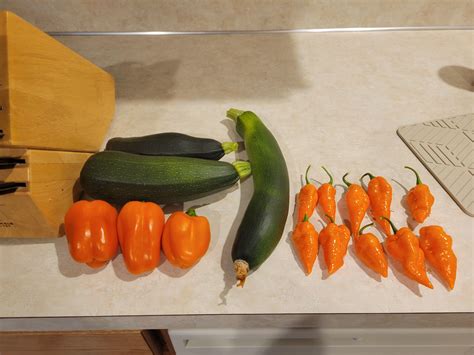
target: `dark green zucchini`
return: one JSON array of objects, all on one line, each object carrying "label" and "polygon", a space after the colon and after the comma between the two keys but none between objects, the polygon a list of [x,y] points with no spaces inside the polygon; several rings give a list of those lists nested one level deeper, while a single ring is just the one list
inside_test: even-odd
[{"label": "dark green zucchini", "polygon": [[104,151],[92,155],[86,162],[80,174],[80,182],[85,192],[90,196],[97,199],[102,199],[114,203],[122,203],[133,200],[148,201],[166,204],[187,201],[199,198],[229,187],[235,184],[240,178],[244,178],[250,174],[250,163],[242,161],[231,163],[185,157],[147,156],[115,151]]},{"label": "dark green zucchini", "polygon": [[106,150],[120,151],[144,155],[165,156],[180,156],[191,157],[214,160],[218,160],[226,154],[237,150],[238,146],[237,142],[225,142],[221,143],[213,139],[194,137],[179,133],[169,132],[137,137],[120,138],[120,137],[110,139],[106,145]]},{"label": "dark green zucchini", "polygon": [[252,169],[252,174],[254,186],[254,192],[237,232],[232,251],[232,258],[234,262],[234,268],[240,287],[244,284],[248,272],[256,269],[269,257],[281,239],[287,218],[289,206],[289,180],[287,168],[284,157],[275,138],[258,117],[252,112],[246,112],[234,109],[230,109],[227,113],[228,117],[236,120],[236,130],[243,139]]}]

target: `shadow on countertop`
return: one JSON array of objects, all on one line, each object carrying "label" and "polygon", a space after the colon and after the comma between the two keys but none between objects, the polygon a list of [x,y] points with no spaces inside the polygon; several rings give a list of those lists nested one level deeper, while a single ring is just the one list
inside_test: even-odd
[{"label": "shadow on countertop", "polygon": [[248,36],[244,35],[186,36],[167,37],[153,36],[111,38],[106,36],[102,37],[95,37],[93,42],[75,38],[61,38],[67,45],[92,60],[113,76],[115,80],[117,98],[125,100],[159,100],[182,99],[200,100],[204,99],[223,100],[258,97],[279,99],[287,97],[295,90],[306,87],[307,83],[300,69],[294,41],[291,35],[283,34],[277,36],[271,35]]},{"label": "shadow on countertop", "polygon": [[448,66],[445,66],[439,69],[438,74],[442,81],[449,85],[460,89],[469,91],[474,92],[474,70],[467,67],[452,65]]}]

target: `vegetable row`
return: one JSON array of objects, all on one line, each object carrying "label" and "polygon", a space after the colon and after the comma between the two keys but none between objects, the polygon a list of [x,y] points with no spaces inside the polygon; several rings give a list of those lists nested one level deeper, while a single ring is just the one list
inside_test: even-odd
[{"label": "vegetable row", "polygon": [[[326,168],[322,167],[331,180],[318,188],[308,180],[309,166],[305,175],[306,183],[301,189],[298,195],[297,214],[298,222],[292,234],[293,243],[307,274],[311,273],[321,245],[329,275],[333,274],[343,266],[351,234],[353,238],[354,249],[359,260],[369,268],[384,277],[388,277],[388,264],[387,255],[401,265],[406,276],[427,287],[433,288],[426,272],[425,257],[435,271],[450,289],[454,288],[457,269],[457,259],[452,248],[452,238],[439,225],[421,227],[419,239],[408,227],[397,229],[390,219],[392,196],[392,187],[384,177],[366,173],[361,178],[368,176],[370,180],[366,192],[362,186],[348,181],[346,172],[342,179],[346,185],[345,202],[348,210],[351,229],[344,225],[335,225],[336,205],[333,178]],[[434,199],[428,186],[422,183],[418,174],[412,167],[406,167],[416,174],[416,185],[408,191],[406,198],[411,217],[419,223],[423,223],[430,214]],[[361,224],[369,208],[373,220],[379,225],[385,236],[383,245],[373,233],[363,233],[373,222],[361,228]],[[309,220],[319,202],[324,215],[329,221],[319,234]]]}]

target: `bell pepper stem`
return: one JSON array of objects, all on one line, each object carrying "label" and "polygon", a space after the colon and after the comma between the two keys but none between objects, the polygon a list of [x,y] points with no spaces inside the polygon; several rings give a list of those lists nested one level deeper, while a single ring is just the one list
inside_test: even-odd
[{"label": "bell pepper stem", "polygon": [[329,219],[329,221],[332,223],[334,223],[334,219],[330,216],[327,214],[324,215]]},{"label": "bell pepper stem", "polygon": [[369,176],[369,177],[371,181],[374,177],[375,179],[375,176],[369,172],[365,173],[364,175],[362,175],[360,179],[362,180],[365,176]]},{"label": "bell pepper stem", "polygon": [[225,154],[228,154],[232,152],[237,151],[238,147],[238,143],[236,142],[224,142],[220,144]]},{"label": "bell pepper stem", "polygon": [[360,236],[364,230],[369,227],[374,225],[374,223],[369,223],[371,224],[368,224],[360,228],[359,233]]},{"label": "bell pepper stem", "polygon": [[329,179],[330,179],[328,183],[331,185],[333,185],[333,177],[329,171],[323,166],[320,167],[326,172],[329,177]]},{"label": "bell pepper stem", "polygon": [[307,222],[309,220],[307,214],[305,214],[303,220],[303,222]]},{"label": "bell pepper stem", "polygon": [[352,184],[346,180],[346,178],[349,173],[348,171],[346,174],[344,174],[342,179],[344,183],[345,183],[347,187],[350,187]]},{"label": "bell pepper stem", "polygon": [[232,164],[236,170],[241,180],[251,175],[251,166],[249,162],[240,160],[236,160],[238,161],[234,161]]},{"label": "bell pepper stem", "polygon": [[192,216],[197,216],[196,212],[194,208],[189,208],[186,212],[187,215]]},{"label": "bell pepper stem", "polygon": [[232,108],[228,110],[226,114],[227,117],[235,121],[236,121],[239,116],[243,113],[246,112],[238,109]]},{"label": "bell pepper stem", "polygon": [[414,169],[408,166],[405,166],[405,168],[410,170],[414,172],[416,177],[416,185],[418,185],[422,184],[422,182],[417,171]]},{"label": "bell pepper stem", "polygon": [[398,230],[394,225],[392,221],[388,218],[384,216],[382,216],[379,218],[387,221],[388,221],[391,227],[394,234],[396,234]]},{"label": "bell pepper stem", "polygon": [[306,170],[305,174],[305,178],[306,184],[310,184],[310,182],[308,178],[308,173],[311,167],[311,165],[309,165]]}]

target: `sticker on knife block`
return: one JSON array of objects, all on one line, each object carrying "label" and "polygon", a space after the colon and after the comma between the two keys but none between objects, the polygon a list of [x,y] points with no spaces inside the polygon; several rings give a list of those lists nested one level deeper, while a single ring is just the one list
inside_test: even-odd
[{"label": "sticker on knife block", "polygon": [[77,181],[84,163],[90,154],[84,153],[23,149],[0,148],[0,238],[55,238],[63,235],[62,225],[65,213],[72,204],[79,191]]},{"label": "sticker on knife block", "polygon": [[397,132],[400,137],[438,181],[467,215],[474,216],[474,158],[473,154],[474,140],[474,114],[464,115],[400,127]]}]

